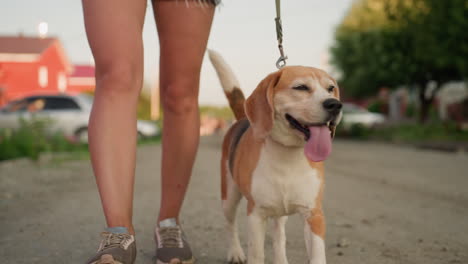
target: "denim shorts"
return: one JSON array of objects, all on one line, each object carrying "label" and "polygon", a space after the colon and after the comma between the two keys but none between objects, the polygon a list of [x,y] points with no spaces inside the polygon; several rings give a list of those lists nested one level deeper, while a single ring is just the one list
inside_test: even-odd
[{"label": "denim shorts", "polygon": [[216,6],[220,4],[221,2],[221,0],[152,0],[155,1],[177,1],[194,2],[204,3],[213,4],[211,5]]}]

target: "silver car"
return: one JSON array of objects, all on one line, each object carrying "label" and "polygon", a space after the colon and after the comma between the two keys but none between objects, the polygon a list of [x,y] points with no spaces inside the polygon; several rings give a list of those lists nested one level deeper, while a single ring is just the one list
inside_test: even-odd
[{"label": "silver car", "polygon": [[[63,132],[65,136],[74,137],[81,142],[87,142],[88,138],[88,122],[93,101],[93,97],[89,95],[82,94],[78,95],[38,95],[26,97],[12,102],[0,109],[0,129],[18,129],[21,124],[21,118],[27,122],[36,119],[51,121],[47,128],[51,132]],[[137,120],[137,132],[139,137],[150,137],[158,135],[161,130],[151,121]]]},{"label": "silver car", "polygon": [[373,113],[362,107],[351,103],[343,103],[343,118],[341,124],[345,130],[350,129],[353,125],[358,124],[368,128],[371,128],[377,125],[385,123],[386,119],[384,115],[379,113]]}]

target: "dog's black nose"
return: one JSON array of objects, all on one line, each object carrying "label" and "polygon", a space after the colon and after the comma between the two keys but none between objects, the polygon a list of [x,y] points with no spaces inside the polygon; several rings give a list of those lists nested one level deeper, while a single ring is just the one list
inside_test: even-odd
[{"label": "dog's black nose", "polygon": [[331,114],[338,114],[342,107],[342,103],[336,99],[328,99],[323,102],[323,106],[327,112],[328,112]]}]

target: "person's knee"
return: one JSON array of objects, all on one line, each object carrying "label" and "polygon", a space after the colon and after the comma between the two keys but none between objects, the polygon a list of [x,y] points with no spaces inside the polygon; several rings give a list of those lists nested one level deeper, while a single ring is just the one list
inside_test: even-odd
[{"label": "person's knee", "polygon": [[193,112],[198,110],[198,84],[181,80],[180,81],[176,81],[166,85],[162,88],[163,90],[162,95],[162,99],[164,111],[168,111],[175,114],[185,114]]},{"label": "person's knee", "polygon": [[142,83],[142,75],[141,71],[137,70],[131,63],[120,62],[118,63],[112,63],[111,65],[101,66],[96,66],[96,78],[97,88],[100,92],[104,93],[108,96],[118,95],[138,95],[141,89]]}]

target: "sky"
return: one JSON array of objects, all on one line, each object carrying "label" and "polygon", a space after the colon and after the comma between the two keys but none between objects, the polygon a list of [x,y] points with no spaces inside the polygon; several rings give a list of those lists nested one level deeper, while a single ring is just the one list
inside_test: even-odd
[{"label": "sky", "polygon": [[[275,28],[275,0],[223,0],[222,4],[217,8],[214,20],[208,47],[221,53],[234,70],[244,92],[247,96],[267,74],[276,70],[275,63],[279,56]],[[328,51],[333,42],[335,28],[339,24],[354,0],[283,0],[281,12],[283,24],[284,46],[288,58],[287,65],[303,65],[323,68],[330,70],[327,66]],[[0,35],[17,35],[21,33],[26,36],[38,36],[37,25],[43,21],[48,23],[48,36],[59,38],[73,64],[92,64],[93,60],[85,34],[81,0],[15,0],[13,1],[3,1],[0,11]],[[159,45],[150,3],[148,3],[143,35],[145,54],[145,83],[151,87],[157,85],[158,79]],[[205,55],[202,69],[199,100],[201,105],[228,105],[213,67]]]}]

